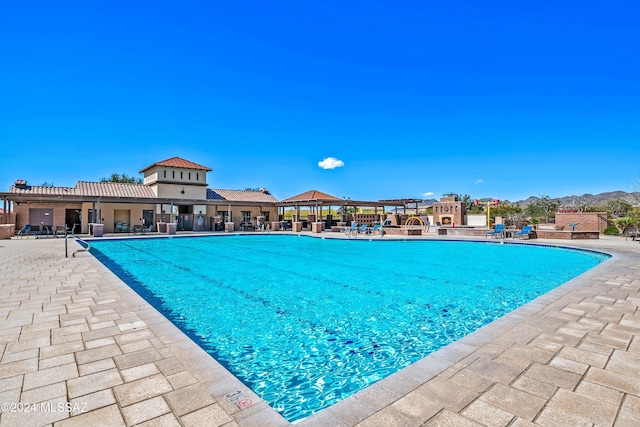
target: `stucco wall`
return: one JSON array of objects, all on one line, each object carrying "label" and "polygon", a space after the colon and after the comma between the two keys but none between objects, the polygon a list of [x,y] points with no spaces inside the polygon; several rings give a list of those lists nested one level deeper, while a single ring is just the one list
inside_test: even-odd
[{"label": "stucco wall", "polygon": [[81,203],[47,203],[25,202],[27,203],[14,204],[14,211],[16,215],[16,229],[22,229],[25,225],[29,223],[29,209],[53,209],[53,214],[52,225],[53,227],[65,225],[66,215],[66,209],[81,209]]},{"label": "stucco wall", "polygon": [[572,230],[569,224],[576,223],[578,224],[574,227],[576,231],[597,231],[602,233],[608,225],[606,212],[584,212],[586,213],[574,212],[569,213],[559,212],[555,214],[555,220],[556,228],[561,228],[565,230]]}]

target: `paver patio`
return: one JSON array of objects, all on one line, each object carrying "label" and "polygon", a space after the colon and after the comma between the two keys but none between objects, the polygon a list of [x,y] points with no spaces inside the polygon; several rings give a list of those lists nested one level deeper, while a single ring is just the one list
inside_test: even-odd
[{"label": "paver patio", "polygon": [[[37,240],[0,240],[0,404],[0,426],[234,426],[280,426],[290,424],[87,252],[72,258],[65,258],[63,239]],[[524,426],[533,425],[640,426],[640,244],[604,235],[600,240],[566,241],[538,240],[534,242],[567,245],[606,251],[614,256],[608,261],[470,335],[298,424],[302,426],[438,426]]]}]

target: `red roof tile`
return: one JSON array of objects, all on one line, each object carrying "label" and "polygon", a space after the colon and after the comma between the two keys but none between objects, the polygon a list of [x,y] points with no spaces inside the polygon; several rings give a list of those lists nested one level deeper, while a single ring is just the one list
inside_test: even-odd
[{"label": "red roof tile", "polygon": [[281,202],[297,202],[320,201],[340,201],[341,199],[316,190],[311,190],[306,192],[286,199]]},{"label": "red roof tile", "polygon": [[78,194],[83,196],[133,198],[156,198],[155,194],[150,187],[140,184],[121,183],[109,182],[88,182],[78,181],[76,187]]},{"label": "red roof tile", "polygon": [[267,192],[259,191],[236,190],[216,189],[207,189],[207,200],[224,200],[238,202],[253,202],[276,203],[279,201],[275,197]]},{"label": "red roof tile", "polygon": [[181,168],[211,171],[212,169],[195,163],[184,159],[179,157],[174,157],[150,165],[139,171],[141,173],[155,166],[163,166]]},{"label": "red roof tile", "polygon": [[78,194],[75,187],[65,187],[43,186],[33,186],[29,185],[21,186],[23,185],[18,186],[12,185],[9,190],[10,193],[18,194],[31,195],[51,195],[55,196],[60,195],[76,195]]},{"label": "red roof tile", "polygon": [[156,196],[149,186],[137,184],[106,182],[88,182],[78,181],[75,187],[32,186],[19,187],[13,186],[10,187],[10,193],[29,195],[64,196],[110,197],[135,198],[155,198]]}]

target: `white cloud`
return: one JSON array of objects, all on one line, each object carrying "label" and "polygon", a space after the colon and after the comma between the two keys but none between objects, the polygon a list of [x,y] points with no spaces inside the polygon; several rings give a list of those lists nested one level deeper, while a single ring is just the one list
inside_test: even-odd
[{"label": "white cloud", "polygon": [[422,194],[422,196],[427,197],[434,195],[434,193],[432,192],[426,192]]},{"label": "white cloud", "polygon": [[480,179],[476,180],[475,184],[482,184],[484,182],[483,179]]},{"label": "white cloud", "polygon": [[334,157],[328,157],[323,160],[319,162],[318,161],[318,166],[324,169],[335,169],[335,168],[344,166],[344,162]]}]

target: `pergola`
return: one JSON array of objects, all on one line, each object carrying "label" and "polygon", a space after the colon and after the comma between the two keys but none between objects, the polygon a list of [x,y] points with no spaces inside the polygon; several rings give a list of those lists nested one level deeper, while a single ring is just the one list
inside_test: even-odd
[{"label": "pergola", "polygon": [[[361,207],[373,207],[376,215],[379,207],[384,212],[384,207],[394,207],[396,214],[400,207],[405,214],[409,204],[415,204],[416,214],[418,213],[418,205],[423,200],[410,198],[398,199],[390,199],[374,201],[363,201],[359,200],[343,199],[315,190],[310,190],[301,194],[282,200],[277,203],[277,211],[284,216],[284,212],[287,207],[294,207],[296,218],[300,218],[300,207],[306,207],[310,208],[312,214],[318,214],[318,218],[322,218],[322,211],[323,207],[331,208],[332,207],[352,207],[356,208]],[[340,212],[344,212],[343,208]]]}]

